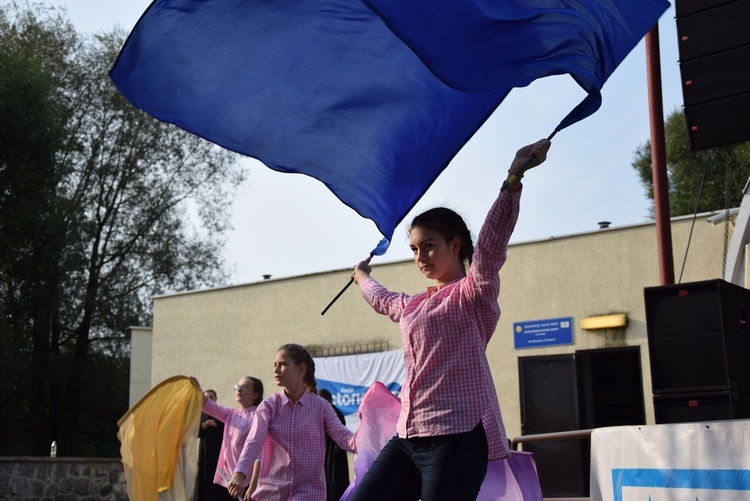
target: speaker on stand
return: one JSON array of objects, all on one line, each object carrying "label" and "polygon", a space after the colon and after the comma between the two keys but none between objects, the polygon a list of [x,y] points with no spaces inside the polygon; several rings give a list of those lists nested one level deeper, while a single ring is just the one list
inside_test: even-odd
[{"label": "speaker on stand", "polygon": [[663,423],[750,418],[750,330],[748,324],[750,317],[750,290],[719,279],[706,281],[646,288],[644,292],[653,398],[656,422]]}]

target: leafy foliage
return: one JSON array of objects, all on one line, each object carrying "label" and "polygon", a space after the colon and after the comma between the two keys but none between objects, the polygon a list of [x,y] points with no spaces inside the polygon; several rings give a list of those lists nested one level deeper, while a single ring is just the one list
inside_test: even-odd
[{"label": "leafy foliage", "polygon": [[[707,151],[691,152],[685,116],[680,110],[673,110],[666,119],[665,126],[666,153],[670,215],[676,216],[694,213],[703,175],[706,165]],[[696,212],[702,212],[740,206],[743,195],[742,189],[750,176],[750,141],[715,148],[710,155],[704,184]],[[651,144],[647,142],[636,150],[632,165],[638,173],[642,183],[650,199],[654,199],[651,160]]]},{"label": "leafy foliage", "polygon": [[[1,409],[0,454],[47,454],[53,438],[61,455],[112,454],[117,441],[110,426],[127,408],[129,326],[149,324],[152,295],[225,283],[228,277],[221,260],[222,236],[228,226],[230,190],[243,180],[234,155],[171,125],[156,120],[128,104],[106,76],[124,40],[124,33],[115,31],[82,38],[60,12],[39,5],[19,7],[16,3],[0,3],[0,345],[2,349],[0,393],[5,402],[19,402]],[[106,393],[90,379],[106,384]]]}]

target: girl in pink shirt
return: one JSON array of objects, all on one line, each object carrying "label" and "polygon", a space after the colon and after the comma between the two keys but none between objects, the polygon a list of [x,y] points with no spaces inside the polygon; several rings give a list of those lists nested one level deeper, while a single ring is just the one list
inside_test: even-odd
[{"label": "girl in pink shirt", "polygon": [[[250,429],[251,419],[258,405],[263,399],[263,384],[259,379],[249,376],[241,379],[234,387],[236,400],[240,406],[239,409],[220,406],[204,394],[203,407],[202,411],[224,423],[224,433],[213,483],[228,487],[223,477],[229,478],[237,465],[245,440]],[[257,473],[242,484],[242,491],[249,488],[251,492],[257,479]],[[229,492],[225,491],[226,499],[237,499],[230,496]]]},{"label": "girl in pink shirt", "polygon": [[245,493],[245,500],[280,501],[326,501],[326,485],[324,467],[326,433],[343,449],[353,452],[355,448],[354,435],[339,420],[330,404],[314,393],[316,386],[314,360],[303,346],[295,344],[285,344],[277,351],[274,363],[274,377],[277,385],[282,387],[283,391],[270,396],[259,405],[252,418],[252,424],[228,489],[233,496],[239,495],[257,457],[261,455],[260,474],[256,491]]},{"label": "girl in pink shirt", "polygon": [[[486,473],[488,460],[505,459],[509,454],[498,401],[485,351],[499,320],[500,312],[497,300],[500,288],[499,271],[506,259],[507,245],[517,220],[521,193],[520,177],[509,175],[507,190],[502,190],[489,212],[477,239],[476,250],[464,220],[452,210],[444,208],[431,209],[415,218],[410,229],[410,244],[416,264],[425,277],[435,282],[427,291],[413,296],[389,291],[370,277],[369,258],[357,265],[352,276],[373,309],[400,324],[406,371],[401,393],[401,411],[397,426],[397,435],[382,449],[349,501],[476,500]],[[550,143],[547,139],[518,150],[509,173],[515,173],[532,154],[530,168],[544,162]]]}]

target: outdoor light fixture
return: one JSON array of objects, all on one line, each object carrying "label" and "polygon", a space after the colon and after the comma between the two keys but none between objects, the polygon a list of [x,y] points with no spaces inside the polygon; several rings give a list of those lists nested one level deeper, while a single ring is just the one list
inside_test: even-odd
[{"label": "outdoor light fixture", "polygon": [[626,314],[610,314],[612,315],[594,316],[581,319],[580,324],[582,330],[591,330],[626,327],[627,323],[627,318]]}]

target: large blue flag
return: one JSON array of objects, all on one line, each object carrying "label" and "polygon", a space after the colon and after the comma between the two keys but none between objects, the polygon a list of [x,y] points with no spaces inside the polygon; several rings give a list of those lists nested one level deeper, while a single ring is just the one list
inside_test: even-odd
[{"label": "large blue flag", "polygon": [[[174,124],[229,149],[258,159],[273,170],[308,174],[324,183],[339,199],[363,216],[372,220],[386,239],[456,154],[498,106],[513,86],[527,85],[538,77],[568,72],[596,99],[563,127],[595,111],[600,85],[668,6],[664,0],[609,0],[610,9],[599,18],[601,0],[526,0],[490,2],[506,9],[490,9],[487,29],[476,33],[481,17],[475,9],[462,32],[455,32],[456,14],[468,0],[372,2],[372,8],[361,0],[155,0],[133,29],[109,75],[128,100],[155,117]],[[433,51],[421,52],[422,47],[442,38],[441,30],[461,44],[458,51],[435,63]],[[497,65],[496,69],[483,69],[462,80],[465,57],[483,65]],[[578,36],[594,41],[565,49]],[[430,11],[430,20],[421,21],[419,9]],[[569,22],[578,12],[587,20],[583,23]],[[372,252],[380,255],[387,247],[387,240]],[[497,20],[504,12],[512,17],[505,23]],[[404,7],[404,22],[399,22],[399,6]],[[420,31],[413,40],[407,34]]]},{"label": "large blue flag", "polygon": [[557,127],[562,129],[594,113],[601,104],[600,89],[618,65],[653,26],[670,4],[664,0],[433,0],[365,0],[437,76],[453,87],[462,91],[480,93],[502,88],[526,86],[537,78],[568,73],[589,95]]}]

